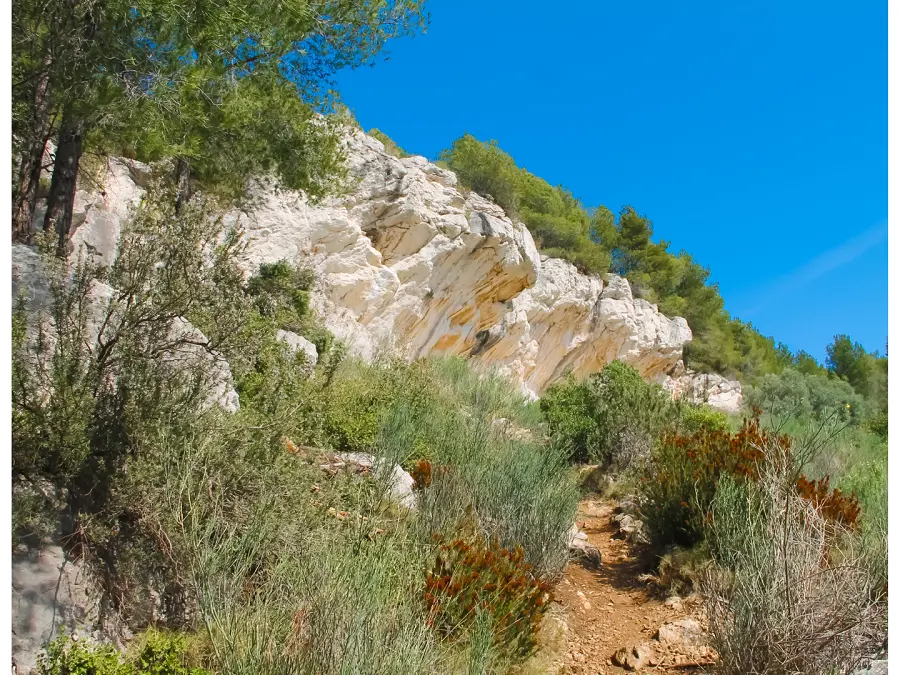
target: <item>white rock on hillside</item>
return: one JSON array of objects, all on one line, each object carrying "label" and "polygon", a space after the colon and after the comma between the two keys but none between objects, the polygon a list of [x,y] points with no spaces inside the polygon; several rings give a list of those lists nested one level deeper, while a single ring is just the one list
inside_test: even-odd
[{"label": "white rock on hillside", "polygon": [[294,355],[301,352],[305,355],[306,363],[309,367],[315,366],[318,360],[317,346],[305,338],[295,333],[279,329],[276,336],[278,340],[284,342]]},{"label": "white rock on hillside", "polygon": [[[349,165],[356,184],[347,196],[311,205],[298,193],[280,190],[263,181],[256,189],[254,208],[227,217],[232,223],[239,220],[246,233],[247,248],[242,263],[248,275],[261,264],[284,259],[313,266],[318,282],[311,304],[324,315],[326,325],[356,353],[369,358],[380,349],[393,349],[409,359],[431,354],[465,355],[484,367],[495,367],[517,379],[527,395],[536,396],[568,370],[583,377],[617,358],[633,365],[645,378],[661,380],[676,364],[692,334],[684,319],[663,317],[654,305],[633,297],[627,280],[610,275],[608,282],[579,273],[569,262],[540,256],[525,225],[510,220],[499,206],[473,193],[466,195],[456,188],[456,176],[418,156],[399,159],[387,154],[380,142],[356,131],[347,140]],[[130,206],[139,200],[148,168],[132,161],[113,160],[105,193],[79,193],[76,218],[80,225],[72,240],[107,256]]]},{"label": "white rock on hillside", "polygon": [[703,403],[715,409],[731,413],[735,413],[741,410],[743,401],[741,385],[739,381],[730,380],[718,374],[701,374],[690,370],[677,377],[665,377],[661,385],[676,399],[682,399],[697,404]]},{"label": "white rock on hillside", "polygon": [[98,615],[98,599],[91,596],[95,588],[86,577],[82,564],[68,560],[60,546],[49,544],[39,549],[20,548],[12,554],[12,655],[17,673],[29,673],[37,664],[38,658],[45,644],[59,636],[79,629],[83,635],[90,635]]}]

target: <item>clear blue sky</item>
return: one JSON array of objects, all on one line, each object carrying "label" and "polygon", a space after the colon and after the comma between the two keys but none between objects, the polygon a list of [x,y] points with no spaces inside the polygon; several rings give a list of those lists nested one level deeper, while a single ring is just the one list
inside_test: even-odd
[{"label": "clear blue sky", "polygon": [[887,2],[784,2],[618,2],[587,0],[561,4],[499,0],[432,0],[428,33],[390,44],[388,61],[340,75],[338,89],[364,128],[379,127],[408,151],[432,157],[466,131],[483,140],[494,138],[519,164],[554,184],[564,184],[587,206],[605,205],[615,211],[629,203],[653,220],[656,234],[711,268],[729,311],[796,350],[804,349],[821,359],[834,334],[845,332],[871,350],[883,351],[887,335]]}]

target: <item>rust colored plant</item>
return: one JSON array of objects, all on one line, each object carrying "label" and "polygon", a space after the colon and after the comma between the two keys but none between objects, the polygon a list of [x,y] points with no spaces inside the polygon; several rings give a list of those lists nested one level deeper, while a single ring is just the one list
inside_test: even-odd
[{"label": "rust colored plant", "polygon": [[860,508],[857,498],[853,495],[846,495],[836,488],[830,491],[829,479],[827,476],[817,480],[810,480],[801,474],[796,483],[796,487],[801,497],[809,501],[819,510],[827,521],[844,525],[853,528],[857,526],[860,513]]},{"label": "rust colored plant", "polygon": [[419,459],[413,467],[410,472],[414,482],[414,489],[420,490],[430,486],[432,481],[432,464],[426,459]]},{"label": "rust colored plant", "polygon": [[[758,415],[744,420],[741,429],[734,433],[722,430],[703,429],[691,434],[671,433],[664,436],[642,481],[644,501],[644,517],[656,542],[662,546],[675,544],[691,547],[702,539],[704,525],[721,476],[728,475],[740,481],[757,482],[768,463],[791,462],[791,438],[787,435],[771,432],[761,428]],[[827,477],[813,482],[801,474],[796,482],[799,495],[821,506],[827,519],[854,527],[859,513],[859,506],[855,497],[830,490]]]},{"label": "rust colored plant", "polygon": [[495,540],[489,544],[480,538],[443,541],[436,534],[436,540],[441,541],[432,567],[426,578],[424,598],[429,610],[429,624],[443,635],[450,638],[462,637],[471,629],[478,613],[487,613],[491,618],[494,643],[502,650],[514,657],[526,656],[534,649],[538,628],[552,597],[550,584],[531,575],[531,567],[524,562],[523,550],[518,546],[512,549],[502,547]]}]

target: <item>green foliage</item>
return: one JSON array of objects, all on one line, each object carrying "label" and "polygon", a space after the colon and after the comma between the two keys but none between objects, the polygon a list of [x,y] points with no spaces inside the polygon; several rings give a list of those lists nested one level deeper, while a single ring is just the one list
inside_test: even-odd
[{"label": "green foliage", "polygon": [[541,400],[540,405],[555,440],[563,446],[574,461],[613,463],[625,469],[639,456],[648,454],[654,441],[663,429],[675,422],[677,413],[667,394],[659,386],[646,383],[632,367],[617,360],[606,366],[600,373],[590,376],[580,383],[571,379],[551,387]]},{"label": "green foliage", "polygon": [[257,68],[252,75],[223,80],[217,69],[198,65],[173,82],[160,82],[161,91],[142,99],[129,109],[129,117],[122,133],[110,139],[117,145],[103,147],[104,151],[119,153],[124,146],[128,153],[145,162],[176,157],[188,166],[193,186],[234,201],[244,198],[250,179],[273,174],[282,187],[301,190],[312,200],[342,190],[346,178],[345,157],[340,144],[340,123],[336,117],[320,118],[300,97],[294,85],[281,79],[276,73]]},{"label": "green foliage", "polygon": [[372,128],[367,133],[368,135],[380,141],[384,146],[387,153],[399,159],[411,156],[411,154],[407,152],[402,148],[388,136],[376,128]]},{"label": "green foliage", "polygon": [[[327,390],[323,420],[325,434],[328,444],[340,450],[369,452],[376,447],[383,419],[391,407],[406,401],[415,411],[423,406],[428,390],[433,384],[430,371],[422,364],[412,366],[388,360],[369,366],[358,360],[347,360],[336,372]],[[425,442],[423,438],[412,447],[421,449]],[[415,457],[429,455],[425,450]]]},{"label": "green foliage", "polygon": [[[574,518],[579,492],[560,449],[543,446],[533,413],[510,383],[497,376],[475,374],[461,359],[440,359],[428,362],[433,382],[426,388],[430,396],[400,397],[384,416],[377,444],[379,453],[404,466],[414,458],[427,457],[431,466],[431,486],[419,494],[417,527],[426,541],[435,533],[453,533],[462,528],[474,528],[474,533],[488,540],[496,539],[503,548],[522,547],[526,561],[540,578],[556,578],[567,563],[565,536]],[[502,418],[512,422],[512,432],[494,423]]]},{"label": "green foliage", "polygon": [[440,543],[433,566],[426,578],[424,597],[429,610],[429,623],[443,634],[453,638],[472,631],[473,627],[486,620],[495,646],[503,657],[521,658],[533,652],[541,620],[552,599],[550,584],[534,579],[530,574],[530,566],[524,563],[522,548],[506,549],[494,542],[490,545],[477,538],[471,541],[460,538]]},{"label": "green foliage", "polygon": [[309,303],[314,277],[312,269],[296,267],[283,260],[275,263],[261,265],[257,273],[248,280],[246,291],[253,300],[261,316],[273,319],[278,328],[295,333],[307,338],[315,345],[319,356],[325,358],[330,350],[333,340],[331,335],[310,311]]},{"label": "green foliage", "polygon": [[887,389],[887,358],[868,353],[862,345],[852,342],[848,335],[839,335],[834,338],[833,343],[827,347],[827,366],[836,376],[848,382],[860,395],[874,402],[879,410],[886,411],[888,398]]},{"label": "green foliage", "polygon": [[50,643],[46,649],[46,654],[38,665],[38,672],[42,675],[126,675],[129,671],[126,665],[121,663],[119,654],[113,646],[93,646],[78,642],[62,637]]},{"label": "green foliage", "polygon": [[745,395],[745,404],[749,407],[758,407],[767,413],[778,416],[790,416],[802,419],[813,418],[823,421],[832,417],[840,420],[858,422],[868,414],[870,406],[846,381],[823,374],[806,374],[793,368],[787,368],[779,374],[768,374],[758,380],[756,385],[747,387]]},{"label": "green foliage", "polygon": [[505,210],[510,217],[520,219],[527,227],[544,253],[569,260],[583,272],[604,275],[609,267],[609,254],[599,241],[590,217],[573,195],[562,187],[554,187],[518,166],[510,156],[501,150],[495,140],[485,144],[467,134],[454,142],[450,148],[442,152],[439,159],[446,167],[455,172],[463,186],[492,199]]},{"label": "green foliage", "polygon": [[184,635],[149,631],[140,638],[140,646],[123,659],[115,647],[94,644],[65,637],[58,638],[49,644],[38,666],[39,675],[208,675],[209,671],[192,665],[187,650],[187,639]]},{"label": "green foliage", "polygon": [[871,578],[875,593],[885,598],[888,590],[888,501],[887,451],[884,447],[880,457],[866,461],[855,463],[839,483],[841,489],[858,497],[862,510],[860,534],[860,544],[864,560]]},{"label": "green foliage", "polygon": [[714,431],[727,431],[730,427],[729,417],[724,413],[704,405],[697,406],[691,405],[681,405],[678,424],[679,430],[684,433],[696,433],[703,429]]}]

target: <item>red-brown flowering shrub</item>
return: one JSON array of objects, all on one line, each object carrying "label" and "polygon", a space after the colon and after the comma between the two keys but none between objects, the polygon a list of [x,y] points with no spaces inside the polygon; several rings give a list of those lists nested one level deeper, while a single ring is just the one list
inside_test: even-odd
[{"label": "red-brown flowering shrub", "polygon": [[812,502],[816,507],[820,509],[825,519],[830,522],[839,523],[852,528],[857,525],[860,512],[860,504],[854,495],[846,495],[836,488],[830,491],[829,478],[825,477],[818,480],[810,480],[801,475],[797,481],[796,486],[799,493],[803,498]]},{"label": "red-brown flowering shrub", "polygon": [[[768,431],[760,427],[757,415],[745,420],[738,432],[704,428],[693,434],[672,433],[663,437],[641,482],[643,500],[642,513],[654,542],[663,547],[672,544],[691,547],[703,538],[703,528],[721,476],[729,475],[740,481],[757,481],[766,461],[791,461],[791,440],[789,436]],[[828,477],[813,482],[800,474],[797,484],[799,495],[823,506],[827,519],[854,526],[860,511],[855,497],[846,495],[837,490],[830,490]]]},{"label": "red-brown flowering shrub", "polygon": [[411,469],[410,473],[414,483],[413,485],[414,489],[420,490],[430,486],[432,481],[432,467],[430,462],[426,459],[419,459]]},{"label": "red-brown flowering shrub", "polygon": [[539,625],[552,597],[550,585],[532,576],[530,566],[524,562],[522,549],[518,546],[512,549],[501,547],[496,541],[489,544],[480,538],[466,539],[459,538],[440,543],[432,568],[427,575],[424,597],[429,609],[429,624],[447,638],[463,637],[472,626],[479,612],[485,612],[491,617],[494,643],[509,656],[519,657],[527,655],[533,650]]}]

